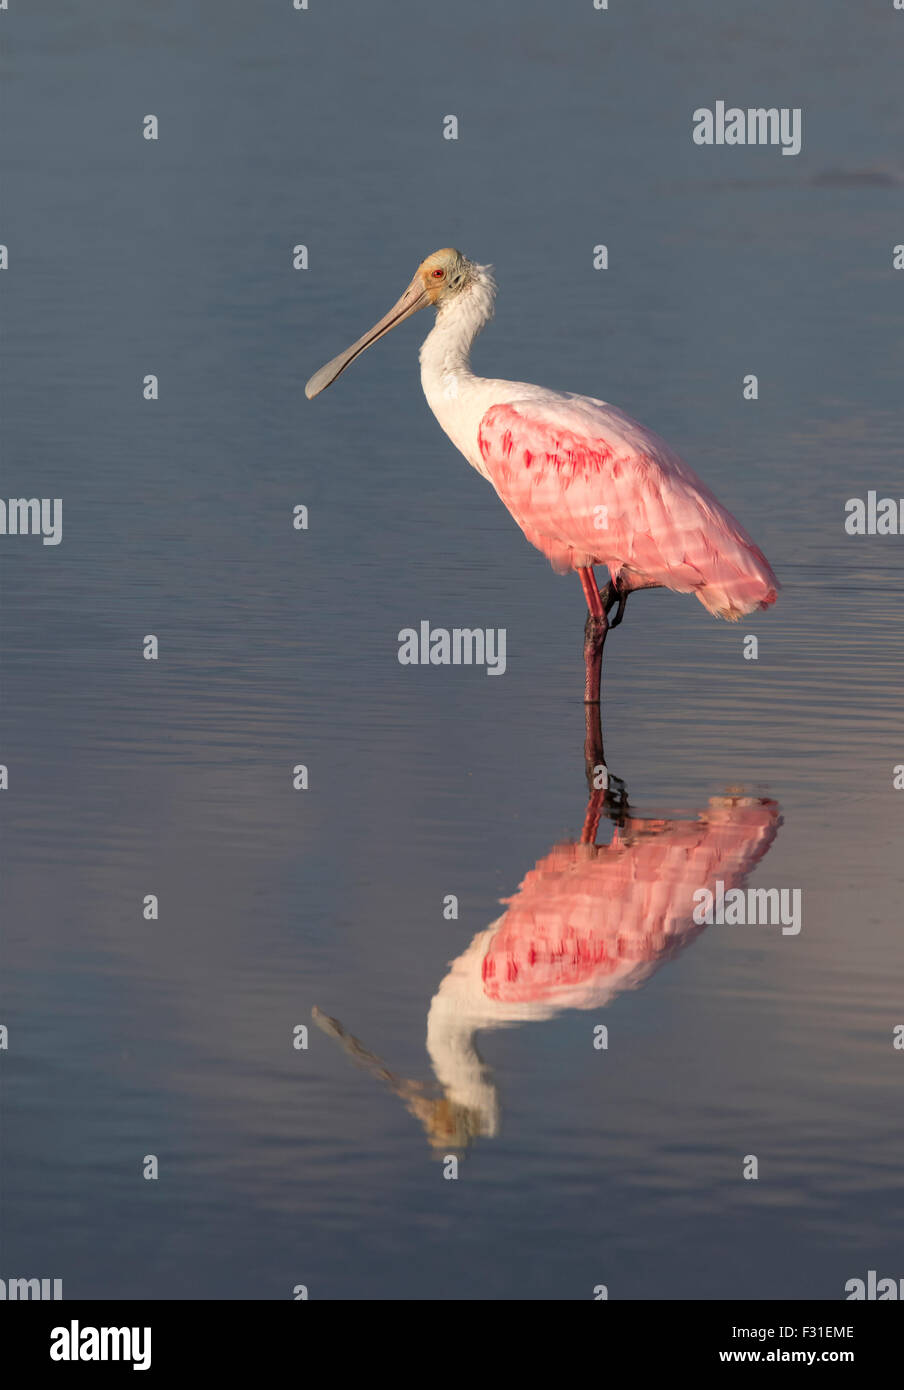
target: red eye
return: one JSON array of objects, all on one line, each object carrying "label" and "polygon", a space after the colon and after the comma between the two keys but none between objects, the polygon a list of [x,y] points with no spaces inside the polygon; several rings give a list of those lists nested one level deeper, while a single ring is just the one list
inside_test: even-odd
[{"label": "red eye", "polygon": [[442,279],[444,276],[444,270],[437,268],[432,271],[432,277],[436,279]]}]

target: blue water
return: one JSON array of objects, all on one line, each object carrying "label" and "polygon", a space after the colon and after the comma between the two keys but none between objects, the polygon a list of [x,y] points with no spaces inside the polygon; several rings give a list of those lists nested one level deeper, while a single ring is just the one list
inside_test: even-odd
[{"label": "blue water", "polygon": [[[904,19],[886,3],[665,4],[547,6],[535,0],[274,5],[55,1],[3,14],[4,172],[3,495],[63,498],[63,543],[0,536],[3,863],[0,1274],[62,1277],[67,1298],[292,1298],[498,1299],[675,1298],[841,1298],[848,1278],[901,1274],[902,1053],[901,830],[902,537],[845,534],[846,499],[899,493],[903,274],[891,268],[904,225],[900,85]],[[778,804],[783,824],[748,883],[801,891],[803,929],[707,926],[636,989],[476,1035],[499,1115],[497,1131],[439,1151],[406,1098],[443,1095],[424,1044],[428,1010],[448,972],[552,847],[580,836],[586,808],[579,583],[555,577],[426,410],[415,367],[423,316],[388,336],[315,403],[303,398],[306,377],[390,307],[424,255],[448,244],[497,269],[498,315],[474,352],[477,370],[605,397],[667,437],[762,545],[784,585],[776,608],[733,628],[675,594],[638,594],[606,645],[603,720],[607,761],[641,820],[694,821],[727,789]],[[691,112],[717,101],[802,108],[804,149],[700,147],[691,142]],[[507,670],[399,665],[397,632],[425,619],[438,626],[506,628]],[[389,1083],[311,1023],[313,1007],[340,1021],[392,1074]],[[159,116],[159,141],[141,138],[145,114]],[[142,399],[146,374],[159,375],[160,400]],[[759,400],[741,398],[745,374],[758,374]],[[441,138],[448,113],[459,115],[459,140]],[[609,271],[592,268],[598,243],[609,246]]]}]

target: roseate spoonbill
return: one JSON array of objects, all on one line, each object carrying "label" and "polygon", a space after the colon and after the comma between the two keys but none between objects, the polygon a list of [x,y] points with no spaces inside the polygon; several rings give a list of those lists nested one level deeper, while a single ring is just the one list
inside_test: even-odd
[{"label": "roseate spoonbill", "polygon": [[[732,621],[774,603],[779,584],[764,555],[730,513],[660,437],[602,400],[517,382],[477,377],[468,365],[472,342],[494,313],[495,284],[489,267],[477,265],[448,247],[428,256],[395,306],[362,337],[315,373],[304,388],[309,399],[322,392],[368,346],[426,305],[437,308],[435,322],[420,351],[422,385],[430,407],[444,430],[468,461],[492,485],[530,542],[547,556],[556,572],[578,571],[588,606],[584,645],[586,702],[599,703],[602,651],[607,631],[621,623],[628,595],[634,590],[661,587],[695,595],[711,613]],[[592,569],[605,564],[610,578],[601,592]]]},{"label": "roseate spoonbill", "polygon": [[[610,1005],[620,993],[641,987],[658,968],[688,947],[707,928],[693,920],[695,893],[720,881],[736,888],[769,851],[782,820],[776,801],[739,794],[712,797],[696,819],[646,819],[631,814],[626,801],[588,808],[580,843],[557,844],[530,869],[502,912],[451,964],[428,1008],[426,1044],[439,1089],[398,1075],[334,1019],[314,1008],[314,1022],[337,1041],[350,1056],[397,1095],[422,1124],[436,1150],[463,1149],[477,1136],[495,1136],[499,1128],[499,1107],[495,1083],[476,1046],[476,1033],[555,1017],[565,1009],[596,1010]],[[616,820],[616,832],[608,845],[594,843],[602,809]]]}]

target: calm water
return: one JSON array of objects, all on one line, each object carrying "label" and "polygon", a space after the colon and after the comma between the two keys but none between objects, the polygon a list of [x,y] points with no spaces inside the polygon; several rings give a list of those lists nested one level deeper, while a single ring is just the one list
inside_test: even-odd
[{"label": "calm water", "polygon": [[[901,1061],[891,1031],[904,1020],[902,798],[891,777],[904,755],[901,537],[847,537],[843,503],[870,490],[899,495],[903,276],[890,268],[904,225],[900,83],[904,22],[886,3],[761,4],[730,15],[715,0],[593,8],[465,0],[430,17],[421,4],[184,5],[56,1],[5,15],[3,495],[64,498],[63,544],[0,538],[3,793],[3,1141],[0,1275],[61,1276],[67,1298],[288,1298],[299,1283],[315,1298],[587,1299],[603,1283],[613,1298],[840,1298],[849,1277],[903,1274]],[[423,255],[448,243],[497,268],[498,318],[477,347],[477,370],[605,396],[667,436],[760,541],[784,584],[777,608],[733,629],[677,595],[639,594],[607,644],[603,716],[607,761],[629,797],[578,849],[585,817],[580,585],[555,576],[440,432],[420,395],[415,352],[427,322],[404,325],[312,404],[303,381],[393,303]],[[803,108],[804,152],[695,147],[690,113],[716,100]],[[674,903],[713,879],[802,891],[803,928],[692,926]],[[396,633],[419,622],[507,629],[507,672],[399,666]],[[760,401],[741,399],[741,377],[759,375]],[[144,114],[159,116],[159,142],[140,138]],[[145,374],[159,374],[160,401],[141,399]],[[595,244],[609,245],[610,271],[592,270]],[[159,661],[141,658],[145,633],[159,636]],[[447,112],[460,118],[459,141],[441,139]],[[311,268],[292,270],[291,247],[304,243]],[[142,1180],[144,1155],[158,1155],[159,1181]],[[307,532],[291,529],[296,504],[311,510]],[[745,634],[759,636],[759,660],[742,659]],[[758,1156],[759,1180],[742,1180],[744,1155]],[[458,1181],[443,1179],[448,1152],[460,1155]],[[293,791],[292,767],[304,763],[310,787]]]}]

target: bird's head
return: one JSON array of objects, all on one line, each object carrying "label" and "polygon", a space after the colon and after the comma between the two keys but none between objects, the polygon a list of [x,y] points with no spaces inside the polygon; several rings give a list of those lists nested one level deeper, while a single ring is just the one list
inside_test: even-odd
[{"label": "bird's head", "polygon": [[409,285],[392,309],[356,342],[325,365],[311,377],[305,388],[305,394],[310,400],[333,382],[348,365],[370,345],[420,309],[432,305],[439,310],[443,309],[465,289],[478,269],[459,251],[453,248],[445,248],[435,252],[422,261]]},{"label": "bird's head", "polygon": [[473,266],[460,251],[453,248],[444,248],[427,257],[418,268],[415,278],[420,280],[427,290],[429,302],[438,307],[455,297],[470,282]]}]

